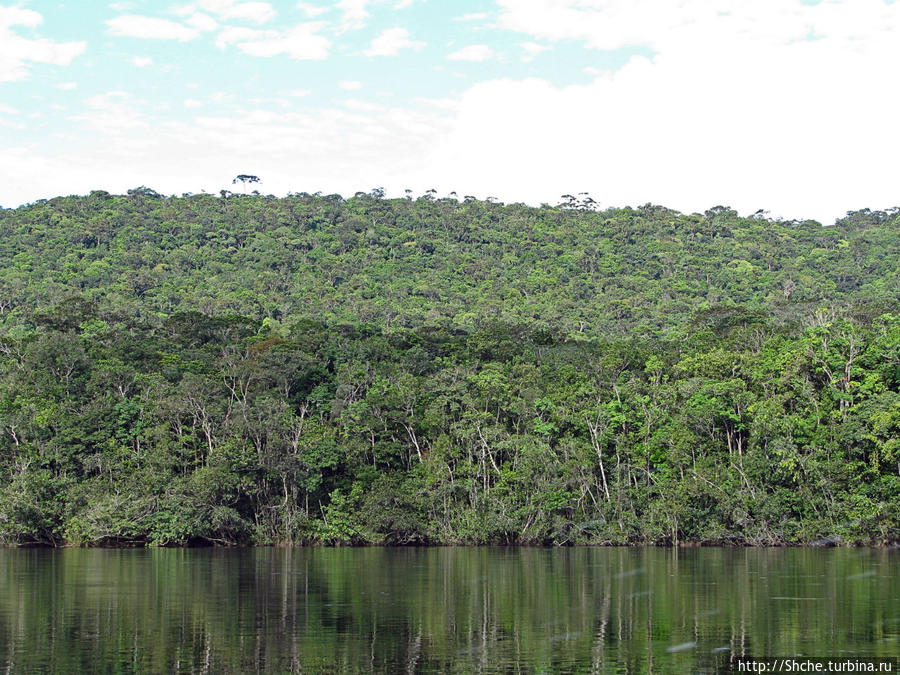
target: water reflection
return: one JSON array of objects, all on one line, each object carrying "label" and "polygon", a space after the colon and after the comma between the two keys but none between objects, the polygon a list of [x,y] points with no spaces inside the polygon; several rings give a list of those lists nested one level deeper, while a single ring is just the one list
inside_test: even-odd
[{"label": "water reflection", "polygon": [[900,552],[883,550],[743,549],[370,549],[133,550],[0,550],[0,671],[115,672],[611,672],[623,673],[709,671],[731,655],[898,656],[900,638]]}]

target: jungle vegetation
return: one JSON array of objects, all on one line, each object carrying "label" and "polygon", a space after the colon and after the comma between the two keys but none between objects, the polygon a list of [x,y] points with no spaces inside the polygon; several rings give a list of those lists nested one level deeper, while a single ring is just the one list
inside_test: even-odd
[{"label": "jungle vegetation", "polygon": [[688,215],[655,205],[601,210],[583,199],[543,207],[435,197],[386,199],[381,189],[344,199],[337,195],[190,194],[171,198],[140,187],[120,196],[100,191],[0,210],[0,541],[10,544],[139,545],[332,543],[714,544],[885,543],[900,541],[900,211],[856,211],[832,225],[741,216],[726,207]]}]

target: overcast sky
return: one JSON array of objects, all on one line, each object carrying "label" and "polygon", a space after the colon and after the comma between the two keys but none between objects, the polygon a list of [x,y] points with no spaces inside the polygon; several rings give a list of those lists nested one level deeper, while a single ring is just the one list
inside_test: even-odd
[{"label": "overcast sky", "polygon": [[603,206],[662,204],[688,213],[726,204],[747,215],[763,208],[776,218],[814,218],[829,224],[849,210],[900,206],[900,2],[877,0],[379,0],[304,1],[76,2],[0,0],[0,206],[11,207],[37,199],[103,189],[117,193],[142,184],[167,194],[230,189],[237,173],[259,175],[263,193],[316,192],[351,194],[383,186],[391,196],[428,190],[534,204],[559,202],[561,194],[587,191]]}]

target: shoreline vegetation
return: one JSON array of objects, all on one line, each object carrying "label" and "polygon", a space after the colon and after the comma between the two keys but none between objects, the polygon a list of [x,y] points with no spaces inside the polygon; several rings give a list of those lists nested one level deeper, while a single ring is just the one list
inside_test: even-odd
[{"label": "shoreline vegetation", "polygon": [[526,548],[532,549],[569,548],[644,548],[685,549],[709,548],[730,549],[767,548],[771,549],[788,548],[856,548],[897,550],[900,546],[896,541],[872,541],[860,542],[846,541],[833,537],[825,537],[818,540],[761,545],[737,540],[724,542],[710,541],[646,542],[563,543],[549,542],[510,543],[486,541],[478,542],[423,542],[407,544],[402,543],[326,541],[317,540],[303,541],[253,543],[217,540],[203,540],[172,542],[153,542],[146,540],[42,543],[38,542],[0,542],[0,549],[32,550],[97,549],[124,550],[154,548],[199,549],[213,548],[234,550],[255,548],[296,549],[325,547],[352,548],[469,548],[486,547],[507,549]]},{"label": "shoreline vegetation", "polygon": [[385,199],[381,189],[355,195],[163,195],[141,187],[127,193],[61,197],[0,211],[0,546],[478,545],[887,546],[900,542],[900,219],[899,210],[853,212],[833,225],[742,216],[724,206],[689,215],[658,206],[600,209],[585,199],[539,208],[466,198]]}]

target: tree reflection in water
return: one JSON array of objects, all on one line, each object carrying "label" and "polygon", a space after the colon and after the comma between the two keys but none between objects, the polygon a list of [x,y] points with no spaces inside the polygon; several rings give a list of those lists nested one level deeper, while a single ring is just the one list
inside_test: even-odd
[{"label": "tree reflection in water", "polygon": [[0,550],[0,671],[44,670],[80,672],[507,672],[680,672],[713,666],[735,655],[897,656],[900,651],[900,552],[891,550],[570,548],[288,549],[223,550]]}]

